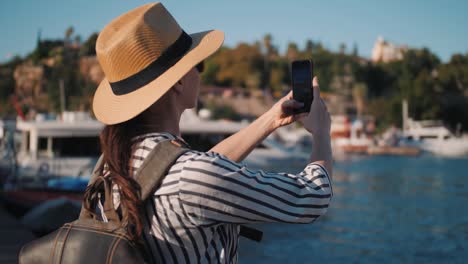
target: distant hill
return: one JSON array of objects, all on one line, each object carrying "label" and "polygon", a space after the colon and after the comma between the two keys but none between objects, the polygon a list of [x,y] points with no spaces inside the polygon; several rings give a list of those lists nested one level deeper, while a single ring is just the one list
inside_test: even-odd
[{"label": "distant hill", "polygon": [[[406,98],[409,102],[411,116],[417,119],[441,119],[451,127],[461,123],[464,130],[468,130],[468,54],[455,54],[448,63],[441,63],[440,59],[428,49],[414,49],[406,47],[398,50],[396,59],[370,61],[359,56],[357,46],[350,51],[342,44],[338,52],[331,51],[318,42],[308,40],[302,49],[295,43],[290,43],[284,54],[279,53],[271,35],[267,34],[260,40],[253,43],[240,43],[234,47],[225,47],[206,60],[205,71],[202,76],[202,85],[213,87],[235,87],[247,91],[258,91],[276,98],[290,90],[290,61],[297,59],[313,59],[315,67],[315,75],[319,78],[321,90],[329,93],[333,111],[337,113],[351,115],[374,115],[379,126],[387,126],[393,124],[401,127],[401,101]],[[68,110],[90,110],[92,96],[98,83],[103,79],[104,75],[95,56],[94,48],[98,33],[93,34],[83,43],[80,37],[73,35],[73,30],[67,30],[64,38],[57,40],[38,40],[36,49],[24,58],[16,58],[0,66],[0,112],[2,116],[16,114],[11,100],[14,96],[18,104],[25,113],[45,112],[60,112],[63,103]],[[60,88],[63,83],[65,94],[62,103]],[[382,50],[389,47],[382,44]]]}]

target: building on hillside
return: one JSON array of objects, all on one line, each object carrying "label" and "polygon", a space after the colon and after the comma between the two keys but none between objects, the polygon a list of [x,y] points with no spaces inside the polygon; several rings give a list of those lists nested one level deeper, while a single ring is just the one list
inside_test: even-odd
[{"label": "building on hillside", "polygon": [[408,49],[406,45],[397,45],[384,40],[382,36],[379,36],[376,41],[373,48],[372,52],[372,56],[371,60],[374,62],[382,62],[386,63],[389,62],[403,59],[403,56],[406,50]]}]

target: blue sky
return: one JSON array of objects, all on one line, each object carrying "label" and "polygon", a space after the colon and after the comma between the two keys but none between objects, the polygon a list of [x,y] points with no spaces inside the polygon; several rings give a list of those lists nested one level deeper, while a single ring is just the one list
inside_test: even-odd
[{"label": "blue sky", "polygon": [[[446,62],[453,53],[468,53],[468,1],[460,0],[435,1],[435,0],[392,1],[364,0],[347,1],[330,0],[326,1],[304,0],[279,1],[275,0],[239,0],[235,1],[211,0],[171,0],[162,2],[188,33],[215,28],[226,32],[226,45],[233,46],[242,41],[251,42],[262,39],[265,33],[271,33],[275,44],[284,50],[288,42],[294,41],[302,48],[307,39],[319,40],[332,50],[337,50],[340,43],[345,43],[349,51],[355,42],[362,56],[369,57],[376,38],[380,35],[397,44],[406,44],[412,47],[428,47]],[[59,38],[63,36],[66,28],[71,25],[84,40],[93,32],[101,29],[113,18],[126,11],[150,1],[138,0],[2,0],[0,4],[0,62],[4,62],[14,54],[25,55],[35,47],[37,32],[41,28],[43,38]]]}]

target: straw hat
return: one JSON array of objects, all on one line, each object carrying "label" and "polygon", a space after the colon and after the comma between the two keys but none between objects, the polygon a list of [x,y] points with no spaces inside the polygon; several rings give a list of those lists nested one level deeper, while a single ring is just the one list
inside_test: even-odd
[{"label": "straw hat", "polygon": [[105,27],[99,35],[96,45],[97,57],[105,75],[105,79],[99,85],[95,93],[93,103],[93,110],[97,119],[106,124],[117,124],[128,120],[138,115],[154,103],[163,95],[179,80],[196,65],[219,49],[224,40],[223,32],[215,30],[201,32],[189,35],[185,33],[171,15],[161,3],[152,3],[137,8],[116,18]]}]

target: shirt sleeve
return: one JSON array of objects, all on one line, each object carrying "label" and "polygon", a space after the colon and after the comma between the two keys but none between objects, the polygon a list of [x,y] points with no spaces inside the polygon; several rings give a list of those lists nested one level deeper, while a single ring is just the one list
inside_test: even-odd
[{"label": "shirt sleeve", "polygon": [[193,222],[200,224],[217,223],[247,223],[270,222],[303,223],[310,223],[326,213],[332,196],[331,182],[325,168],[317,164],[312,163],[306,166],[304,170],[297,174],[265,172],[261,170],[251,170],[242,164],[234,162],[217,153],[209,152],[207,153],[198,153],[186,161],[183,167],[179,183],[179,194],[184,209]]}]

